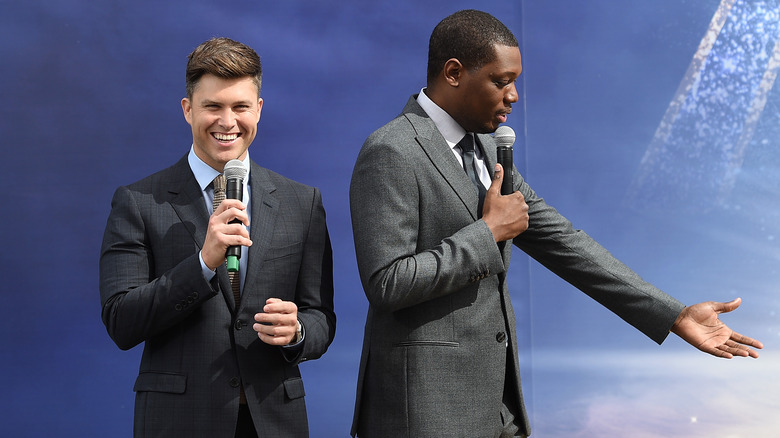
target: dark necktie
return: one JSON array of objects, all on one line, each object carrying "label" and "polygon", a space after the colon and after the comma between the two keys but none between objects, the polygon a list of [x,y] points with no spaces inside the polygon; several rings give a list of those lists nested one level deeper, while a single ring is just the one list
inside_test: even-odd
[{"label": "dark necktie", "polygon": [[478,215],[481,217],[486,189],[478,177],[478,173],[476,165],[474,142],[472,134],[467,133],[463,139],[457,144],[461,148],[463,159],[463,166],[466,173],[469,177],[477,190],[479,198]]},{"label": "dark necktie", "polygon": [[[213,211],[216,211],[220,204],[226,197],[226,180],[223,174],[219,174],[212,182],[212,186],[214,191],[213,198]],[[240,301],[240,272],[228,272],[230,282],[236,309],[237,312]],[[241,385],[239,403],[246,406],[247,402],[243,385]]]},{"label": "dark necktie", "polygon": [[[213,201],[213,209],[215,212],[225,198],[226,186],[226,180],[223,174],[219,174],[213,181],[212,184],[214,192]],[[236,307],[238,307],[240,300],[240,276],[239,272],[228,272]]]}]

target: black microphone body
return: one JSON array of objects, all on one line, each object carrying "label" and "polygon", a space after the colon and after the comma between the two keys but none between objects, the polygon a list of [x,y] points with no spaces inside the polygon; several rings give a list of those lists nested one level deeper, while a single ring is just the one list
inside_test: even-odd
[{"label": "black microphone body", "polygon": [[504,173],[501,188],[501,195],[507,195],[514,192],[512,169],[513,171],[513,148],[510,146],[497,146],[497,161],[503,167]]},{"label": "black microphone body", "polygon": [[501,126],[495,131],[494,138],[497,145],[497,161],[503,167],[504,172],[501,189],[501,195],[507,195],[514,192],[513,177],[513,150],[512,146],[515,141],[516,137],[515,133],[511,127],[505,126]]},{"label": "black microphone body", "polygon": [[[248,172],[240,160],[231,160],[225,166],[224,173],[226,180],[226,188],[225,195],[226,199],[235,199],[243,202],[243,182]],[[242,246],[231,246],[226,250],[227,268],[229,272],[239,272],[239,262],[241,255]],[[232,223],[242,223],[237,218],[229,222]]]},{"label": "black microphone body", "polygon": [[[243,179],[237,178],[226,179],[226,191],[225,193],[226,199],[235,199],[243,202]],[[226,252],[226,257],[233,256],[240,258],[241,254],[241,246],[229,246]],[[233,219],[230,223],[241,223],[241,221],[237,219]]]}]

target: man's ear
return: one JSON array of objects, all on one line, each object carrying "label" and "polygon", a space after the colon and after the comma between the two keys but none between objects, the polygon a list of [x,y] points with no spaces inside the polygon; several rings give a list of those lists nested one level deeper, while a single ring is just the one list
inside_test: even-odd
[{"label": "man's ear", "polygon": [[463,64],[456,58],[452,58],[445,62],[443,69],[443,75],[447,83],[452,86],[456,88],[459,84],[464,70]]},{"label": "man's ear", "polygon": [[183,98],[181,102],[181,104],[183,112],[185,119],[190,125],[192,124],[191,117],[191,109],[192,109],[190,100],[187,98]]}]

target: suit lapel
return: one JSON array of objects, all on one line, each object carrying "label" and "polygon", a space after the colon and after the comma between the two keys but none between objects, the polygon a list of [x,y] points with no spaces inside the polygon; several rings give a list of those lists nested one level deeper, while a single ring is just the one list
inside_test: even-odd
[{"label": "suit lapel", "polygon": [[172,177],[167,184],[170,202],[179,219],[190,233],[199,249],[201,249],[205,238],[209,214],[204,202],[201,190],[190,168],[185,157],[172,167]]},{"label": "suit lapel", "polygon": [[[201,190],[190,168],[186,156],[172,167],[172,176],[168,190],[170,197],[170,204],[181,222],[190,233],[198,249],[202,249],[208,225],[209,215]],[[229,279],[226,269],[223,265],[217,268],[218,283],[227,304],[232,310],[235,306]]]},{"label": "suit lapel", "polygon": [[404,109],[404,115],[411,124],[417,134],[416,139],[437,170],[461,200],[475,221],[479,218],[477,210],[479,199],[473,184],[454,155],[451,149],[433,122],[412,96]]},{"label": "suit lapel", "polygon": [[244,290],[255,290],[250,285],[254,283],[262,264],[264,249],[270,245],[278,215],[279,199],[275,196],[276,187],[270,179],[267,170],[261,167],[252,161],[250,175],[251,197],[251,214],[250,237],[253,243],[248,251],[247,270],[244,282]]},{"label": "suit lapel", "polygon": [[[444,179],[456,193],[470,213],[474,220],[478,219],[477,209],[478,205],[478,196],[472,183],[433,122],[416,101],[416,96],[412,96],[403,111],[404,115],[412,125],[417,135],[416,139]],[[481,148],[485,164],[492,175],[497,159],[496,146],[492,136],[487,134],[478,134],[474,137]],[[505,241],[498,243],[507,268],[511,254],[511,245],[507,245]]]}]

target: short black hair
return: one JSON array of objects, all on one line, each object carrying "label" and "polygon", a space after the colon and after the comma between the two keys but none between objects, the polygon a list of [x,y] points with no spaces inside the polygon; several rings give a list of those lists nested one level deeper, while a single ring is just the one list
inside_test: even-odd
[{"label": "short black hair", "polygon": [[495,45],[500,45],[512,47],[519,47],[517,40],[510,30],[496,18],[486,12],[471,9],[459,11],[443,19],[434,29],[430,38],[428,55],[427,78],[429,85],[442,70],[447,60],[454,58],[458,59],[465,68],[476,70],[496,59]]}]

